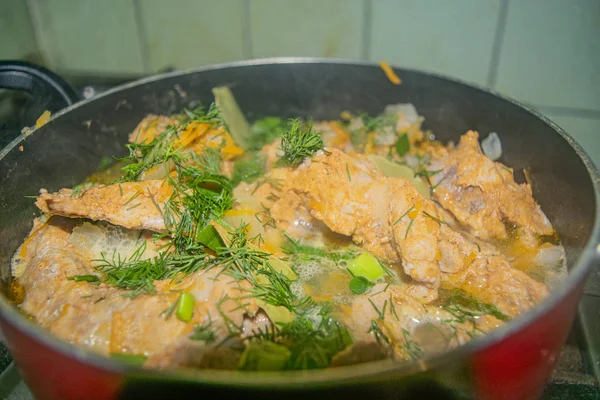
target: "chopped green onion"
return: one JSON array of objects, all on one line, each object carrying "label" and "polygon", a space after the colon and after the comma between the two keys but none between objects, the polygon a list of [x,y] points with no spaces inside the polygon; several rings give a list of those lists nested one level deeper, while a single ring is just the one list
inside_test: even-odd
[{"label": "chopped green onion", "polygon": [[366,293],[373,285],[374,284],[365,278],[366,277],[361,276],[357,276],[352,279],[349,284],[350,290],[355,294],[360,295]]},{"label": "chopped green onion", "polygon": [[94,284],[100,284],[100,280],[98,276],[96,275],[75,275],[73,276],[67,276],[67,280],[72,280],[76,282],[88,282]]},{"label": "chopped green onion", "polygon": [[385,271],[378,261],[374,256],[369,253],[362,253],[351,261],[348,267],[348,269],[354,277],[363,277],[371,281],[375,281],[376,280],[385,274]]},{"label": "chopped green onion", "polygon": [[179,297],[178,304],[176,312],[176,317],[180,320],[184,322],[189,322],[192,318],[195,299],[193,295],[182,291]]},{"label": "chopped green onion", "polygon": [[256,340],[249,343],[241,357],[237,369],[251,371],[267,371],[282,370],[291,355],[291,351],[285,346],[268,341],[262,340]]},{"label": "chopped green onion", "polygon": [[410,147],[410,143],[407,134],[402,134],[396,142],[395,147],[398,156],[402,157],[409,151]]},{"label": "chopped green onion", "polygon": [[124,363],[135,365],[139,365],[139,366],[143,365],[147,358],[146,356],[137,354],[117,353],[111,353],[110,356],[113,359],[120,361]]},{"label": "chopped green onion", "polygon": [[217,249],[224,246],[224,244],[219,234],[213,225],[209,224],[197,234],[196,240],[201,243],[208,248],[214,251],[217,251]]}]

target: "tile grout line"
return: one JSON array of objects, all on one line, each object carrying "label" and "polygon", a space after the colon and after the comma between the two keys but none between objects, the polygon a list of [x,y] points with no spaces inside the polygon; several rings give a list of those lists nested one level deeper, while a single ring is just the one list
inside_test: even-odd
[{"label": "tile grout line", "polygon": [[371,51],[371,41],[372,19],[372,0],[363,0],[363,18],[362,47],[361,58],[366,61],[369,60]]},{"label": "tile grout line", "polygon": [[138,0],[132,0],[133,9],[134,13],[134,22],[136,26],[136,32],[141,55],[142,66],[145,73],[149,73],[153,72],[150,57],[150,53],[147,32],[146,26],[143,17],[142,19],[141,6]]},{"label": "tile grout line", "polygon": [[253,57],[252,35],[251,24],[251,7],[250,0],[244,0],[243,4],[242,27],[242,38],[243,54],[246,59],[252,59]]},{"label": "tile grout line", "polygon": [[[28,14],[33,30],[34,37],[36,42],[36,46],[42,56],[44,61],[49,69],[60,70],[62,66],[60,61],[60,57],[57,57],[58,50],[53,44],[57,42],[49,38],[48,36],[54,36],[53,27],[45,21],[43,15],[44,13],[39,9],[45,5],[40,4],[39,0],[27,0],[27,4]],[[43,31],[44,27],[49,35],[44,35]]]},{"label": "tile grout line", "polygon": [[509,0],[501,0],[498,16],[498,19],[495,32],[494,39],[492,46],[492,50],[487,80],[487,86],[491,88],[495,87],[497,79],[498,69],[500,61],[503,44],[506,28],[509,4]]}]

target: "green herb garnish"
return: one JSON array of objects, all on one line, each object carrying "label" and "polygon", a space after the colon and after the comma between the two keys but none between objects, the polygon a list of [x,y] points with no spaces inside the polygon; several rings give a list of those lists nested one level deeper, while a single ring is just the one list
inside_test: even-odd
[{"label": "green herb garnish", "polygon": [[282,135],[282,133],[288,129],[288,123],[286,120],[279,117],[265,117],[254,122],[250,129],[251,131],[248,150],[259,150],[264,146],[271,143],[276,139]]},{"label": "green herb garnish", "polygon": [[319,134],[312,132],[312,124],[305,129],[297,119],[291,121],[291,125],[289,129],[284,132],[282,136],[281,148],[284,154],[279,160],[281,164],[289,166],[297,166],[305,159],[312,156],[317,152],[324,149],[324,145],[323,140]]},{"label": "green herb garnish", "polygon": [[348,268],[351,274],[355,277],[363,277],[371,281],[375,281],[386,273],[385,271],[377,259],[371,254],[367,252],[364,252],[350,261]]},{"label": "green herb garnish", "polygon": [[100,284],[100,279],[98,276],[94,275],[76,275],[72,276],[69,276],[65,277],[69,280],[72,280],[76,282],[88,282],[94,284]]},{"label": "green herb garnish", "polygon": [[412,360],[417,360],[423,358],[424,354],[423,349],[414,342],[411,337],[410,333],[407,329],[403,328],[403,336],[404,342],[402,346],[403,348]]},{"label": "green herb garnish", "polygon": [[215,228],[211,225],[207,225],[202,231],[200,231],[196,237],[196,241],[202,244],[211,250],[216,251],[220,248],[224,246],[224,244],[221,238]]},{"label": "green herb garnish", "polygon": [[362,276],[357,276],[352,279],[349,284],[350,289],[354,294],[359,295],[363,294],[369,291],[374,284],[364,277]]},{"label": "green herb garnish", "polygon": [[111,353],[109,358],[128,364],[139,366],[143,365],[147,358],[146,356],[138,354],[116,353]]},{"label": "green herb garnish", "polygon": [[236,160],[234,164],[234,170],[232,178],[232,186],[236,186],[241,182],[252,183],[265,174],[265,158],[259,154],[249,154],[243,158]]},{"label": "green herb garnish", "polygon": [[393,226],[394,226],[402,220],[404,216],[405,216],[416,207],[413,205],[405,211],[392,225]]},{"label": "green herb garnish", "polygon": [[282,369],[290,370],[324,368],[329,366],[333,357],[353,342],[348,329],[328,316],[329,311],[328,307],[323,307],[320,311],[321,322],[315,325],[312,320],[301,315],[292,322],[280,325],[279,329],[274,328],[265,332],[256,332],[249,340],[267,340],[287,347],[291,354]]},{"label": "green herb garnish", "polygon": [[192,294],[185,292],[181,292],[178,299],[178,303],[176,313],[176,317],[183,322],[187,322],[191,321],[195,300],[194,296]]},{"label": "green herb garnish", "polygon": [[238,369],[249,371],[273,371],[283,369],[291,356],[291,352],[286,346],[265,340],[253,340],[248,345],[242,355],[238,365]]},{"label": "green herb garnish", "polygon": [[286,233],[288,232],[283,232],[287,239],[287,240],[282,246],[282,250],[288,255],[299,258],[301,261],[305,261],[309,259],[322,258],[329,259],[338,265],[340,262],[347,263],[359,254],[357,250],[326,250],[322,248],[312,246],[303,244]]},{"label": "green herb garnish", "polygon": [[107,169],[115,163],[115,159],[111,157],[102,157],[99,162],[98,164],[97,171],[99,172],[103,171]]},{"label": "green herb garnish", "polygon": [[188,336],[192,340],[205,342],[205,344],[210,344],[216,341],[216,335],[214,331],[211,326],[213,321],[209,320],[206,324],[200,325],[195,326],[193,332]]},{"label": "green herb garnish", "polygon": [[457,316],[469,316],[471,317],[486,314],[492,315],[493,316],[500,320],[505,321],[510,319],[510,317],[504,314],[494,305],[482,302],[471,295],[459,289],[454,289],[448,293],[442,293],[442,297],[446,299],[446,303],[443,307],[454,315]]},{"label": "green herb garnish", "polygon": [[395,144],[395,150],[399,157],[403,157],[406,153],[407,154],[410,149],[410,143],[407,134],[402,134],[398,139]]}]

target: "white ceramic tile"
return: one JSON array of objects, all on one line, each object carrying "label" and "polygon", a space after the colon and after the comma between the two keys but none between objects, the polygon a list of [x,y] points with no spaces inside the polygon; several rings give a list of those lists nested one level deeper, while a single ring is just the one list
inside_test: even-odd
[{"label": "white ceramic tile", "polygon": [[36,6],[40,22],[38,35],[43,37],[45,52],[48,53],[54,67],[63,70],[82,71],[96,73],[143,73],[142,59],[135,20],[132,0],[36,0],[31,3]]},{"label": "white ceramic tile", "polygon": [[364,5],[362,0],[250,0],[252,44],[253,57],[292,56],[334,57],[349,58],[360,58],[362,51],[363,17]]},{"label": "white ceramic tile", "polygon": [[600,119],[573,117],[550,115],[547,117],[560,126],[576,140],[590,156],[597,166],[600,166]]},{"label": "white ceramic tile", "polygon": [[600,109],[600,0],[514,0],[509,3],[506,29],[498,72],[497,89],[519,99],[539,105]]},{"label": "white ceramic tile", "polygon": [[374,61],[385,60],[392,64],[405,67],[416,68],[442,73],[482,84],[486,84],[500,5],[500,0],[373,0],[371,44],[370,58]]},{"label": "white ceramic tile", "polygon": [[184,68],[243,59],[243,0],[202,1],[190,0],[143,0],[139,2],[144,28],[147,34],[147,43],[151,70],[159,70],[169,66]]},{"label": "white ceramic tile", "polygon": [[27,4],[25,0],[0,0],[0,59],[37,59],[37,48],[32,26],[29,18]]}]

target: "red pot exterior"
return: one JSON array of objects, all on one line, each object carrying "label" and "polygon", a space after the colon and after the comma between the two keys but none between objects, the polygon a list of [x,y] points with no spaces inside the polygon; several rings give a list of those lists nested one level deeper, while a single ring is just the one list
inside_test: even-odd
[{"label": "red pot exterior", "polygon": [[116,373],[84,363],[64,353],[57,351],[24,333],[6,321],[2,319],[2,330],[12,355],[26,384],[37,399],[41,400],[50,399],[80,400],[89,399],[107,400],[116,398],[123,377]]},{"label": "red pot exterior", "polygon": [[556,361],[570,331],[584,285],[580,285],[561,302],[546,314],[512,335],[474,355],[472,364],[475,377],[475,391],[478,399],[491,400],[525,400],[538,398],[550,376]]}]

